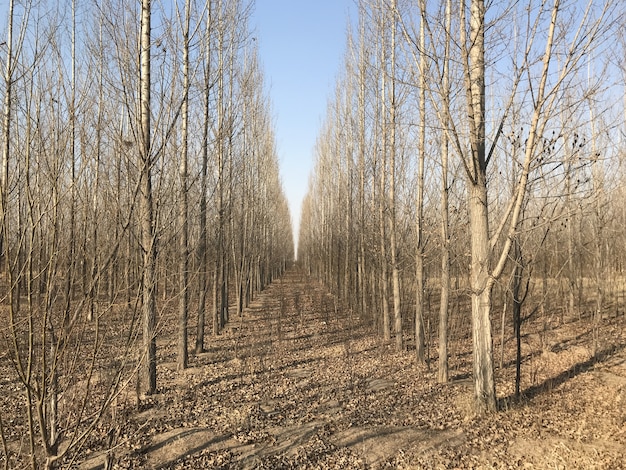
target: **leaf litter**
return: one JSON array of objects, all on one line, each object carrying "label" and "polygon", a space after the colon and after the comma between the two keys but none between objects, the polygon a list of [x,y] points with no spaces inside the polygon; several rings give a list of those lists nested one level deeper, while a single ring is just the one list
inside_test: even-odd
[{"label": "leaf litter", "polygon": [[[293,468],[327,469],[404,468],[408,469],[487,468],[626,468],[626,385],[624,315],[603,320],[601,333],[607,353],[594,360],[584,339],[589,322],[577,319],[554,326],[552,343],[547,349],[539,346],[539,335],[528,334],[526,347],[529,357],[523,365],[522,400],[512,398],[515,369],[512,343],[506,352],[509,366],[496,370],[501,412],[479,417],[472,412],[471,345],[467,336],[453,340],[450,359],[452,380],[446,384],[437,384],[436,371],[416,362],[413,351],[395,352],[392,345],[381,341],[366,320],[336,304],[322,285],[293,270],[263,291],[239,317],[235,311],[222,335],[207,338],[208,351],[190,358],[190,369],[177,373],[173,362],[176,332],[170,327],[171,338],[160,338],[157,394],[142,399],[138,410],[129,405],[119,412],[118,446],[110,452],[115,468],[195,469],[200,468],[268,469]],[[95,435],[79,469],[103,468],[103,439]],[[529,325],[525,329],[541,331],[542,325]],[[168,320],[175,326],[175,311]],[[95,432],[111,432],[104,427]]]}]

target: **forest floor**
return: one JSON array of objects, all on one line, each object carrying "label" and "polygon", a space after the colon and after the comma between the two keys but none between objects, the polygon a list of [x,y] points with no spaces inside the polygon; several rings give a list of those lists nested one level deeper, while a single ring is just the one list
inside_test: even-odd
[{"label": "forest floor", "polygon": [[[342,469],[363,468],[599,468],[626,468],[626,337],[624,316],[602,319],[600,351],[592,356],[589,319],[560,322],[554,318],[547,333],[545,323],[524,325],[522,380],[523,399],[511,399],[514,388],[514,340],[508,335],[503,367],[496,370],[501,411],[481,417],[472,412],[471,345],[468,336],[450,342],[450,383],[437,384],[436,361],[429,368],[416,362],[413,349],[399,354],[353,314],[336,307],[332,296],[319,284],[292,270],[261,293],[241,315],[234,316],[220,336],[207,338],[207,352],[191,357],[189,369],[177,373],[175,362],[175,329],[159,340],[158,393],[141,399],[139,404],[119,403],[120,409],[126,406],[113,441],[114,468],[192,469],[209,468],[259,469],[298,468]],[[94,450],[79,469],[103,468],[104,452]],[[499,344],[495,348],[499,361]]]}]

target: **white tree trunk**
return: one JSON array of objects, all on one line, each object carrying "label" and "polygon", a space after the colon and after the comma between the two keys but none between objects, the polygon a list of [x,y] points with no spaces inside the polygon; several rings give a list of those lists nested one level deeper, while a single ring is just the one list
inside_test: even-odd
[{"label": "white tree trunk", "polygon": [[147,394],[155,393],[157,384],[156,369],[156,241],[153,210],[153,202],[151,178],[152,153],[151,144],[151,117],[150,94],[151,89],[150,68],[151,28],[151,0],[142,0],[141,17],[140,94],[141,122],[141,138],[139,152],[140,186],[140,196],[139,213],[141,229],[141,244],[143,259],[142,294],[143,324],[144,364],[143,391]]}]

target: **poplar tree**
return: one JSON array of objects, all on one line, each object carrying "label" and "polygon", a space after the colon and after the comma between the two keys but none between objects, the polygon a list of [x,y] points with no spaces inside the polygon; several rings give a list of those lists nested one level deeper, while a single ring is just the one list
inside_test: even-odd
[{"label": "poplar tree", "polygon": [[142,266],[141,288],[142,294],[144,361],[142,390],[147,394],[152,394],[156,391],[157,383],[156,357],[156,239],[151,174],[153,162],[151,140],[151,75],[151,0],[142,0],[141,8],[140,51],[140,128],[141,132],[138,151],[138,167],[140,172],[139,205],[139,214],[141,233],[140,242],[143,261]]}]

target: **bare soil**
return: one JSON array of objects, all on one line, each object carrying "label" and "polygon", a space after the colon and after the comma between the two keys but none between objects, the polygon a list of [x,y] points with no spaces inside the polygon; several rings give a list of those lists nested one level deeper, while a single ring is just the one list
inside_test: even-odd
[{"label": "bare soil", "polygon": [[514,346],[508,330],[503,368],[496,370],[501,411],[487,416],[475,416],[472,405],[471,344],[466,334],[451,342],[451,381],[445,385],[436,383],[436,360],[430,369],[416,362],[413,351],[398,353],[378,338],[366,320],[336,304],[322,286],[292,270],[258,296],[240,317],[234,313],[222,335],[208,338],[208,351],[192,357],[189,369],[177,373],[174,361],[175,331],[159,340],[158,393],[135,402],[131,398],[117,404],[116,424],[109,440],[95,438],[79,469],[103,469],[106,455],[116,468],[189,469],[208,468],[263,469],[292,468],[346,469],[377,468],[504,468],[603,469],[626,468],[626,342],[624,313],[601,320],[599,351],[592,355],[590,323],[589,318],[538,320],[524,325],[522,384],[523,398],[514,400]]}]

